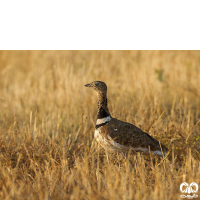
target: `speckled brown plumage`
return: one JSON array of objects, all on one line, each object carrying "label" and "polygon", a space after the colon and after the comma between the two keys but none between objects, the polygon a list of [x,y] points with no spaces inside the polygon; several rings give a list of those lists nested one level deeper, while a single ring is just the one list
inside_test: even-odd
[{"label": "speckled brown plumage", "polygon": [[164,145],[159,143],[159,142],[148,134],[144,132],[140,129],[132,124],[124,122],[114,118],[112,118],[109,123],[101,127],[101,133],[103,137],[108,138],[108,135],[115,142],[125,147],[124,150],[129,150],[126,148],[130,148],[133,147],[133,149],[139,147],[148,149],[146,150],[148,151],[143,153],[147,153],[148,155],[148,152],[149,147],[151,151],[153,151],[160,150],[160,146],[161,144],[162,149],[164,153],[168,151],[168,150]]},{"label": "speckled brown plumage", "polygon": [[143,152],[145,154],[149,154],[149,149],[152,154],[156,154],[161,156],[165,154],[168,150],[164,145],[160,143],[155,139],[134,125],[111,117],[107,105],[107,87],[105,83],[100,81],[95,81],[91,83],[84,86],[91,87],[97,91],[98,101],[98,109],[96,126],[95,135],[96,140],[100,143],[101,146],[108,150],[115,151],[125,152],[131,149],[135,151]]}]

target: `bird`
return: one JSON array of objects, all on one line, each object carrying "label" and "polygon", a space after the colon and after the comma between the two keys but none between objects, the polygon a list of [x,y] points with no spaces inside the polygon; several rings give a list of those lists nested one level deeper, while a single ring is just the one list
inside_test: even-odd
[{"label": "bird", "polygon": [[112,117],[110,113],[108,108],[107,91],[107,86],[104,82],[100,81],[94,81],[90,83],[85,85],[85,87],[89,87],[93,89],[97,92],[98,104],[98,108],[96,124],[94,135],[97,142],[107,151],[117,152],[121,153],[125,153],[132,149],[135,153],[140,152],[145,155],[152,155],[165,156],[168,151],[167,147],[145,132],[136,126],[130,123],[122,121]]}]

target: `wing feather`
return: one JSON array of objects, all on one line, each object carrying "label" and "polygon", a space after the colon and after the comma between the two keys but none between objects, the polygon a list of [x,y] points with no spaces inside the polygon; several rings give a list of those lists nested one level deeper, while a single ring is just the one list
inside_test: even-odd
[{"label": "wing feather", "polygon": [[144,132],[140,129],[132,124],[118,120],[114,118],[112,118],[110,122],[102,127],[102,132],[104,135],[104,137],[109,137],[109,139],[111,138],[114,142],[124,146],[126,147],[139,148],[139,147],[149,149],[150,146],[150,150],[153,151],[161,150],[160,145],[161,145],[163,152],[166,152],[168,149],[162,144],[161,144],[155,139],[148,134]]}]

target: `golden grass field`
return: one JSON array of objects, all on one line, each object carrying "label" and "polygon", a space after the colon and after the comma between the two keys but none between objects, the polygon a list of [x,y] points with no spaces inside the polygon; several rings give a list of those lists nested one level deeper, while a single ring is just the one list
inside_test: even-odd
[{"label": "golden grass field", "polygon": [[[189,183],[194,182],[200,185],[200,51],[0,51],[0,199],[13,200],[33,199],[38,200],[61,200],[65,199],[76,200],[86,199],[91,200],[97,199],[128,200],[162,200],[181,199],[180,183],[185,182]],[[124,121],[132,123],[144,130],[171,149],[166,158],[147,157],[129,152],[127,156],[118,155],[110,153],[108,161],[104,150],[97,145],[94,139],[94,135],[97,107],[97,98],[94,91],[83,86],[95,80],[100,80],[106,82],[108,89],[108,105],[112,116]],[[196,195],[200,197],[200,188]]]}]

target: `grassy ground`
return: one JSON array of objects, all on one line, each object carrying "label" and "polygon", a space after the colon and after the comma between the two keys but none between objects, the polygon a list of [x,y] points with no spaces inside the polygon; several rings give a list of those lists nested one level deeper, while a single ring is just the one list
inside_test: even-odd
[{"label": "grassy ground", "polygon": [[[14,200],[23,199],[51,200],[74,199],[125,199],[158,200],[181,199],[180,185],[183,181],[189,183],[193,182],[200,183],[200,51],[0,51],[0,199]],[[127,158],[121,155],[109,154],[109,161],[106,158],[104,150],[98,147],[93,137],[97,108],[97,100],[95,92],[83,86],[95,80],[105,81],[108,86],[108,105],[112,116],[134,124],[165,144],[171,151],[165,159],[146,158],[139,154],[135,155],[130,153]]]}]

